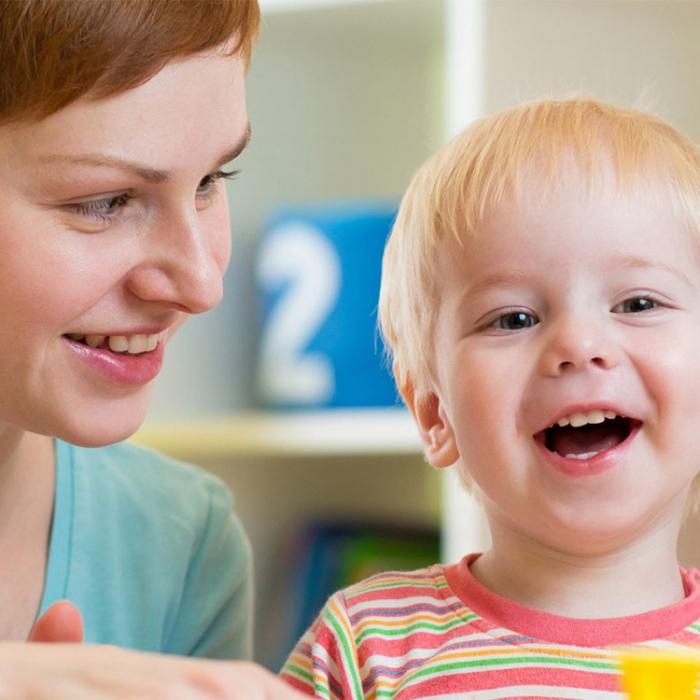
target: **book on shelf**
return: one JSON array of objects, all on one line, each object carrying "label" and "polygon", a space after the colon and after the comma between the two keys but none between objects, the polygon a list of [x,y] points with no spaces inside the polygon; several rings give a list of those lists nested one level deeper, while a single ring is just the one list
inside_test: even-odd
[{"label": "book on shelf", "polygon": [[317,616],[329,596],[336,591],[377,573],[389,570],[412,570],[433,564],[439,560],[440,552],[439,532],[437,528],[417,527],[380,523],[362,523],[313,522],[294,535],[287,549],[286,575],[281,576],[275,610],[271,617],[272,624],[266,626],[270,641],[271,658],[264,660],[271,669],[278,670],[295,644]]}]

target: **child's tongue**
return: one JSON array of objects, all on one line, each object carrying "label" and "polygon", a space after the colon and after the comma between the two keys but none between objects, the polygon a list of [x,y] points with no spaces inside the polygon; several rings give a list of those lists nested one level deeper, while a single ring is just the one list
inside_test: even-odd
[{"label": "child's tongue", "polygon": [[617,446],[623,439],[619,432],[604,424],[591,424],[578,428],[573,428],[569,426],[555,430],[549,447],[562,456],[573,454],[575,455],[594,452],[599,452]]}]

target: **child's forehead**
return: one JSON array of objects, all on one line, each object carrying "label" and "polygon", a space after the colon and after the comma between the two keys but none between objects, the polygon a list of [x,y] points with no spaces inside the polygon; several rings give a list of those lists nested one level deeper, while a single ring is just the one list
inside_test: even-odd
[{"label": "child's forehead", "polygon": [[[497,225],[521,231],[524,223],[558,217],[573,224],[580,218],[588,216],[592,208],[600,216],[607,211],[611,215],[634,217],[635,211],[652,206],[677,218],[678,214],[672,175],[665,172],[621,170],[618,165],[608,154],[600,153],[594,162],[582,163],[570,153],[564,153],[557,163],[544,166],[536,160],[527,163],[517,172],[505,174],[499,186],[482,194],[478,206],[478,215],[470,222],[456,222],[451,234],[460,248],[488,245],[484,238],[493,235]],[[561,226],[562,237],[570,227]]]},{"label": "child's forehead", "polygon": [[698,244],[697,229],[690,230],[678,213],[668,183],[640,177],[636,180],[618,181],[613,162],[602,163],[595,173],[587,172],[571,161],[562,163],[556,181],[536,167],[527,168],[518,182],[503,191],[499,198],[484,208],[483,213],[473,227],[457,227],[443,240],[436,270],[436,281],[439,286],[441,274],[455,267],[478,275],[484,266],[491,268],[502,263],[515,264],[524,268],[528,259],[534,264],[557,265],[568,248],[574,248],[587,255],[595,252],[600,260],[606,258],[621,259],[643,242],[652,258],[673,240],[675,245],[690,245],[689,252],[696,252]]}]

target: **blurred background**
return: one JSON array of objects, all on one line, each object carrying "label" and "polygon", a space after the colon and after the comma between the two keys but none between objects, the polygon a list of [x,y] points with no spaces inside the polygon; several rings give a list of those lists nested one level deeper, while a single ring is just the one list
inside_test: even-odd
[{"label": "blurred background", "polygon": [[[254,138],[239,163],[241,176],[227,185],[232,218],[233,256],[223,304],[210,314],[190,320],[170,346],[168,361],[157,385],[151,417],[136,440],[214,471],[229,483],[255,549],[257,585],[256,659],[276,669],[331,589],[379,569],[416,567],[435,560],[451,561],[487,545],[481,515],[449,473],[437,473],[424,463],[415,429],[394,394],[374,325],[381,249],[403,190],[420,162],[474,118],[528,99],[585,94],[655,112],[700,141],[700,41],[700,0],[261,0],[263,15],[260,39],[249,74],[248,105]],[[681,559],[687,564],[700,565],[699,521],[690,521],[681,540]]]}]

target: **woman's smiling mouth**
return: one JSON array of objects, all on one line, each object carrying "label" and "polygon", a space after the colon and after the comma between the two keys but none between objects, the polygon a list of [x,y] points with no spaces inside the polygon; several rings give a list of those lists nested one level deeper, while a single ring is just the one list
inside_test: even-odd
[{"label": "woman's smiling mouth", "polygon": [[162,341],[164,333],[160,332],[155,334],[111,335],[95,335],[67,334],[62,337],[72,356],[79,360],[79,367],[88,368],[90,375],[94,372],[113,384],[135,386],[146,384],[156,377],[162,366],[165,345]]},{"label": "woman's smiling mouth", "polygon": [[123,335],[107,335],[89,334],[87,335],[72,333],[66,334],[70,340],[84,344],[92,348],[108,349],[112,352],[117,353],[126,353],[134,355],[153,351],[162,339],[164,333]]}]

